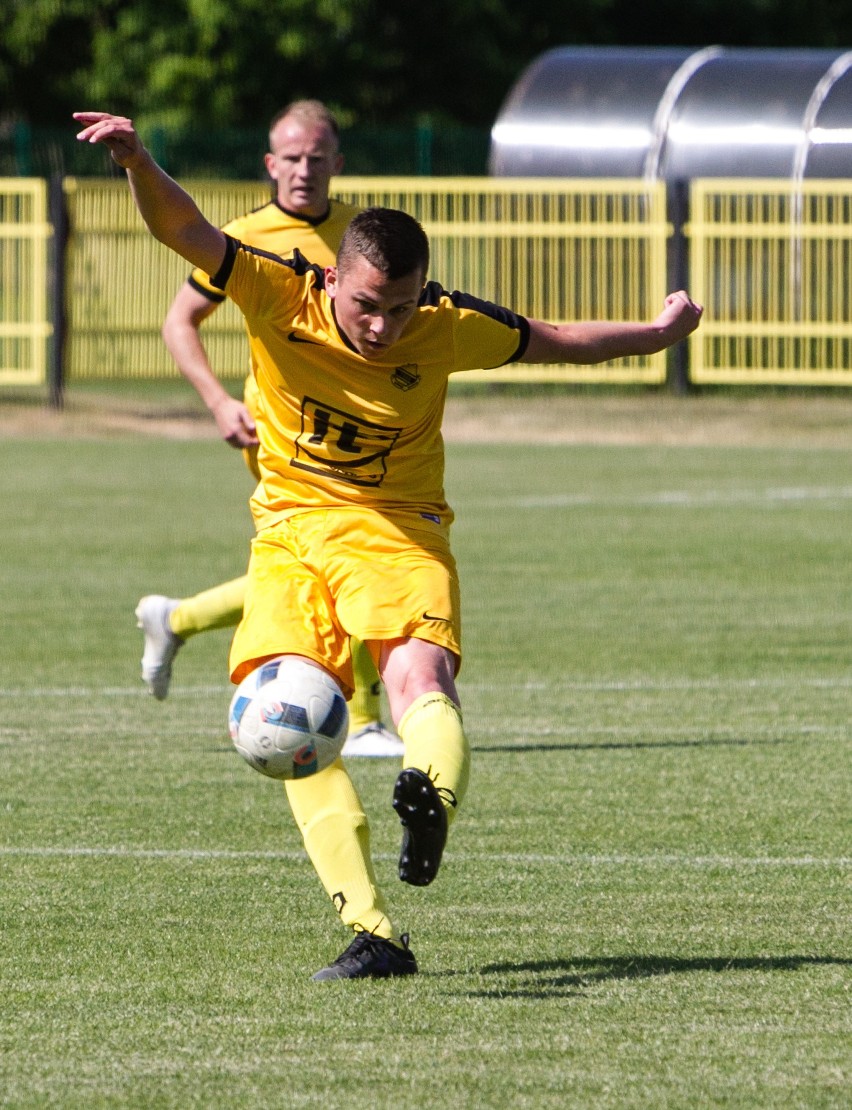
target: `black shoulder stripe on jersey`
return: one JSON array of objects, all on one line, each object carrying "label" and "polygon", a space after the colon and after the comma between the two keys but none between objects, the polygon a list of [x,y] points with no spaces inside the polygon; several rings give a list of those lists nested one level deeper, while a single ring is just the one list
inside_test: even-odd
[{"label": "black shoulder stripe on jersey", "polygon": [[300,252],[298,248],[294,248],[292,257],[286,260],[284,264],[292,268],[298,276],[303,276],[308,273],[312,273],[314,277],[314,283],[316,288],[320,289],[324,288],[325,280],[325,269],[317,264],[312,263]]},{"label": "black shoulder stripe on jersey", "polygon": [[217,304],[223,302],[226,298],[225,292],[220,291],[213,291],[198,283],[191,274],[187,279],[187,283],[196,291],[212,302]]},{"label": "black shoulder stripe on jersey", "polygon": [[518,347],[512,357],[506,361],[508,363],[517,361],[522,358],[526,351],[529,342],[530,334],[530,327],[528,318],[518,315],[519,328],[520,336]]},{"label": "black shoulder stripe on jersey", "polygon": [[455,307],[475,311],[494,319],[519,332],[520,338],[517,350],[507,362],[518,361],[525,353],[529,340],[530,331],[528,319],[510,309],[467,293],[456,291],[448,292],[438,282],[430,281],[425,285],[418,302],[420,306],[437,306],[441,299],[447,298]]},{"label": "black shoulder stripe on jersey", "polygon": [[232,271],[238,249],[255,255],[267,258],[278,264],[292,268],[300,277],[312,272],[315,285],[319,288],[324,288],[324,268],[307,261],[298,249],[294,250],[292,258],[284,259],[274,253],[250,246],[226,234],[226,250],[220,269],[210,279],[212,285],[224,289]]},{"label": "black shoulder stripe on jersey", "polygon": [[240,245],[238,241],[225,233],[226,244],[225,245],[225,253],[219,269],[214,275],[210,275],[211,284],[223,290],[234,266],[237,251]]}]

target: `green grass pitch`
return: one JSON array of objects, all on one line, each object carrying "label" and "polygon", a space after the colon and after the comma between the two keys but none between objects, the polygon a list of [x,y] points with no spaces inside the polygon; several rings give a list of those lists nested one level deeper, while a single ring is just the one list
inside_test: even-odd
[{"label": "green grass pitch", "polygon": [[466,659],[459,683],[475,762],[468,796],[434,887],[407,889],[395,879],[399,829],[388,800],[397,768],[388,760],[354,762],[351,770],[371,816],[378,872],[397,921],[409,930],[423,974],[405,981],[315,984],[309,976],[349,942],[303,854],[280,787],[252,772],[231,749],[226,730],[228,632],[197,638],[177,657],[173,695],[162,705],[145,695],[138,676],[141,642],[132,611],[143,592],[189,593],[241,572],[248,552],[248,481],[237,456],[216,442],[117,437],[99,440],[10,440],[0,443],[0,712],[0,1105],[12,1107],[527,1107],[531,1108],[846,1107],[852,1102],[852,791],[850,781],[852,454],[823,449],[451,445],[447,489],[458,516],[453,539],[463,581]]}]

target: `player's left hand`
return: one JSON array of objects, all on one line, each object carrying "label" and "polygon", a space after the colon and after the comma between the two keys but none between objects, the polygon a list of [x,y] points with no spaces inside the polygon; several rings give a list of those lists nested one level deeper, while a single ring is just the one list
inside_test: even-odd
[{"label": "player's left hand", "polygon": [[686,291],[680,290],[668,295],[665,300],[663,310],[653,324],[663,332],[667,338],[668,345],[686,337],[698,327],[703,311],[703,307],[692,300]]}]

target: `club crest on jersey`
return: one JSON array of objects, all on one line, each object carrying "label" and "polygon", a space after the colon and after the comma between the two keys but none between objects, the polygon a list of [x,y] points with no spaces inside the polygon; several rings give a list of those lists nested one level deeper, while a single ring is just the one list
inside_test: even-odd
[{"label": "club crest on jersey", "polygon": [[391,381],[394,386],[402,391],[407,391],[415,387],[419,384],[421,379],[417,364],[407,364],[405,365],[396,367],[391,377]]}]

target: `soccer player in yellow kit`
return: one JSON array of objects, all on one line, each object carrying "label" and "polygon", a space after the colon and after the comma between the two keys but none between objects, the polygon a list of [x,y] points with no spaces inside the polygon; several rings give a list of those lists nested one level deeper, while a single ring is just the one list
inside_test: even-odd
[{"label": "soccer player in yellow kit", "polygon": [[[253,541],[245,612],[231,647],[231,679],[236,682],[269,657],[299,655],[327,671],[348,694],[352,685],[350,635],[367,643],[379,668],[405,752],[392,801],[404,829],[398,875],[409,884],[428,885],[437,873],[449,825],[464,797],[470,760],[455,681],[461,659],[458,580],[447,536],[452,513],[444,498],[441,424],[448,377],[452,372],[516,361],[590,363],[658,351],[686,337],[698,324],[702,310],[682,291],[670,294],[654,322],[554,324],[524,318],[511,311],[427,282],[428,240],[416,220],[393,209],[369,209],[350,222],[334,265],[322,270],[297,257],[289,263],[247,247],[207,222],[189,196],[156,165],[127,119],[100,113],[77,113],[80,141],[103,142],[127,172],[135,201],[153,235],[209,274],[241,308],[256,346],[260,483],[251,502],[258,533]],[[309,856],[342,921],[356,933],[347,950],[313,977],[320,980],[414,974],[418,965],[375,882],[366,816],[342,760],[312,776],[285,784]]]},{"label": "soccer player in yellow kit", "polygon": [[[339,129],[333,114],[318,100],[299,100],[282,109],[271,121],[265,167],[275,185],[275,197],[266,204],[226,224],[223,230],[248,245],[288,258],[296,250],[320,266],[332,265],[345,228],[359,208],[329,198],[331,178],[343,169],[343,156],[339,150]],[[243,402],[229,395],[215,374],[198,333],[201,325],[225,299],[225,293],[213,285],[205,272],[196,269],[175,297],[163,325],[163,338],[179,369],[208,407],[225,442],[243,450],[248,469],[259,480],[255,421],[256,389],[251,372],[246,381]],[[245,575],[182,600],[155,593],[140,599],[135,613],[145,637],[141,673],[150,693],[162,701],[168,694],[174,657],[188,638],[209,630],[236,626],[242,617],[246,580]],[[380,680],[366,647],[354,643],[355,691],[350,706],[350,734],[343,751],[346,756],[402,756],[403,744],[381,722]]]}]

